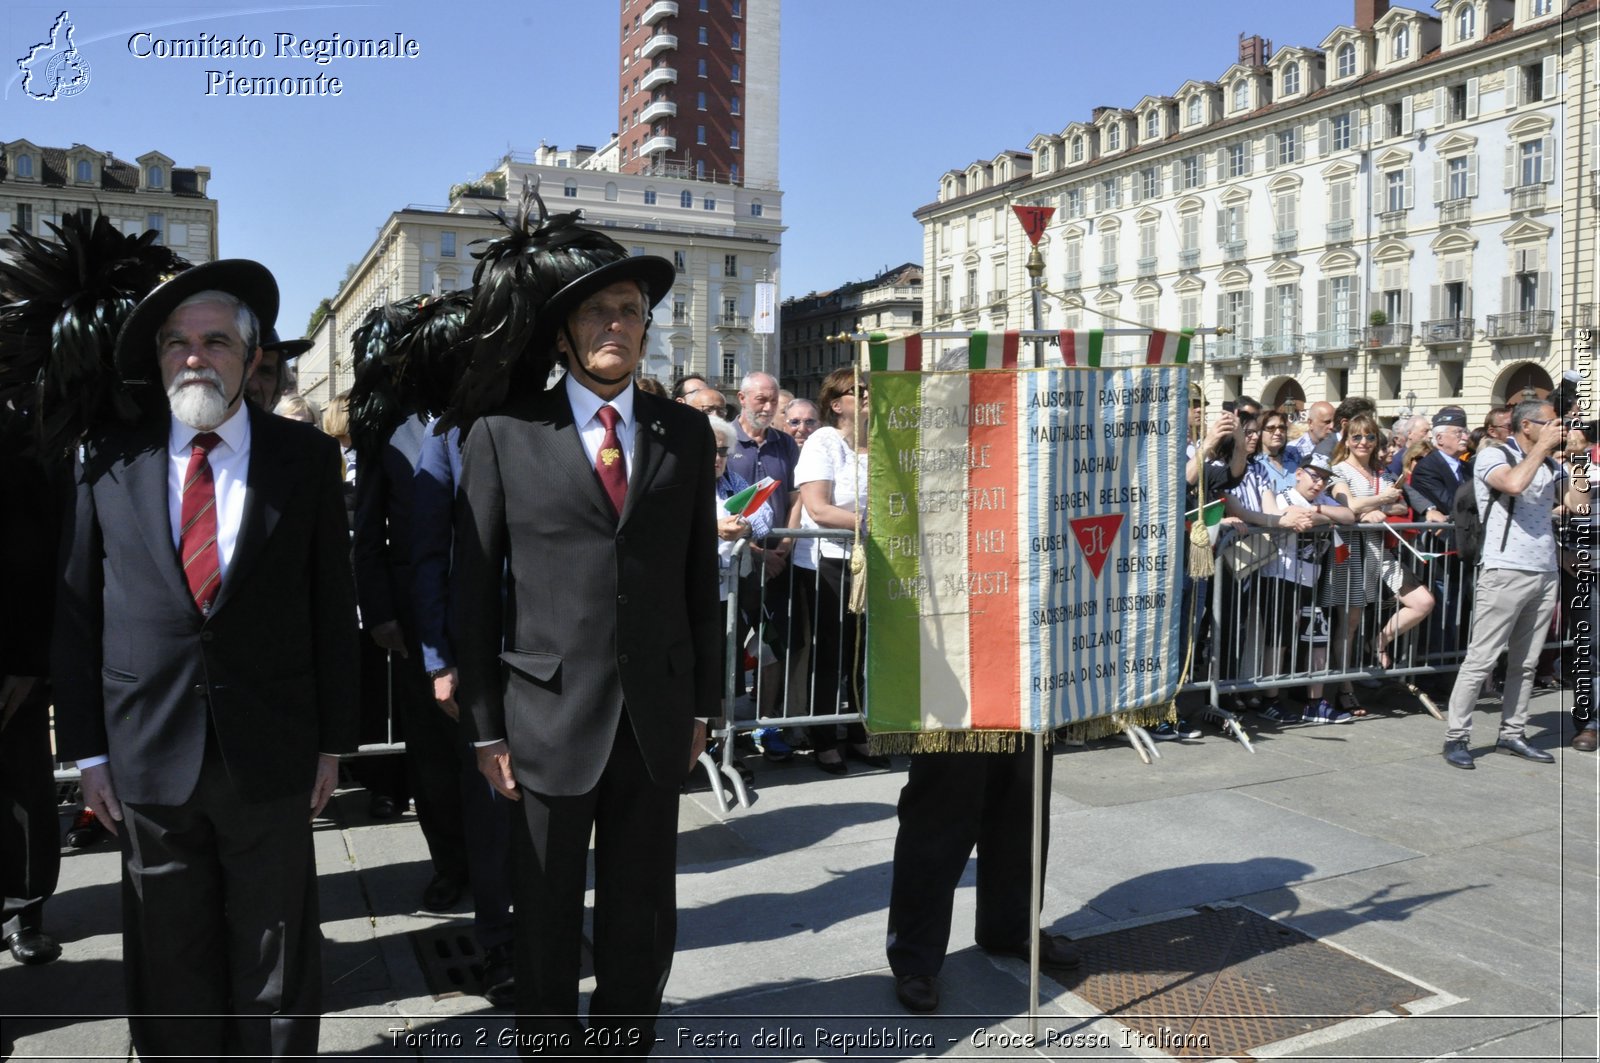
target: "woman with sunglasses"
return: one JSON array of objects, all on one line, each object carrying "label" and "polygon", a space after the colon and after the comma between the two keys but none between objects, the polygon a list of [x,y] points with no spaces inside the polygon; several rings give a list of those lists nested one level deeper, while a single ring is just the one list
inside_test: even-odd
[{"label": "woman with sunglasses", "polygon": [[[801,527],[855,530],[865,518],[867,483],[867,447],[868,387],[864,376],[857,380],[854,368],[842,366],[824,378],[817,404],[826,423],[805,441],[794,475],[802,506]],[[798,539],[794,557],[797,568],[815,570],[815,580],[796,576],[796,597],[803,598],[813,625],[812,713],[817,717],[843,712],[843,701],[848,700],[852,711],[862,710],[864,631],[859,630],[862,619],[848,609],[852,543],[833,539]],[[834,723],[807,728],[817,767],[830,775],[847,773]],[[850,724],[844,751],[874,767],[888,767],[888,758],[870,754],[863,725]]]},{"label": "woman with sunglasses", "polygon": [[[1401,634],[1420,623],[1434,608],[1434,597],[1385,548],[1386,531],[1382,527],[1390,514],[1401,515],[1407,512],[1401,489],[1381,471],[1377,459],[1381,433],[1372,415],[1362,414],[1350,419],[1334,452],[1333,496],[1355,513],[1359,523],[1369,529],[1350,535],[1348,561],[1331,565],[1324,589],[1324,601],[1338,610],[1335,629],[1342,657],[1335,667],[1348,671],[1354,664],[1353,650],[1367,605],[1380,600],[1380,585],[1396,598],[1398,609],[1369,641],[1373,657],[1380,670],[1393,666],[1389,648]],[[1357,717],[1368,714],[1356,699],[1349,681],[1343,682],[1337,706]]]},{"label": "woman with sunglasses", "polygon": [[[1311,522],[1300,511],[1284,510],[1274,504],[1278,496],[1295,489],[1297,465],[1287,453],[1288,416],[1281,409],[1268,409],[1256,423],[1246,426],[1246,439],[1251,455],[1244,482],[1227,494],[1226,513],[1250,526],[1296,531],[1309,529]],[[1240,667],[1241,675],[1253,678],[1280,673],[1282,656],[1298,614],[1287,606],[1287,586],[1278,565],[1267,564],[1243,587],[1244,603],[1238,625],[1245,630],[1245,648]],[[1300,715],[1283,707],[1277,686],[1268,687],[1265,706],[1255,699],[1246,699],[1241,707],[1260,708],[1266,718],[1281,722]],[[1249,535],[1254,546],[1277,549],[1293,543],[1293,535],[1256,532]]]}]

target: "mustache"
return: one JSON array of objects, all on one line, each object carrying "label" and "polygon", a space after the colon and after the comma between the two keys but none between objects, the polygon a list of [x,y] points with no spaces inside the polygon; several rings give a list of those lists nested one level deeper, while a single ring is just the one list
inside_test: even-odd
[{"label": "mustache", "polygon": [[210,383],[220,394],[223,390],[223,382],[219,372],[211,368],[181,369],[175,376],[167,388],[170,395],[189,383],[196,382]]}]

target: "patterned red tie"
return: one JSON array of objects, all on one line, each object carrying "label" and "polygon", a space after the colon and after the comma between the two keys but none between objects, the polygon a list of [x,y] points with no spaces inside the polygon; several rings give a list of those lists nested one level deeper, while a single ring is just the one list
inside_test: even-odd
[{"label": "patterned red tie", "polygon": [[203,614],[207,614],[220,588],[220,556],[217,544],[218,527],[213,474],[206,455],[222,440],[214,431],[195,435],[183,484],[181,506],[179,549],[186,581],[197,606]]},{"label": "patterned red tie", "polygon": [[605,428],[605,434],[597,455],[596,472],[619,517],[622,511],[627,489],[626,465],[617,430],[620,414],[614,407],[607,404],[601,406],[597,414]]}]

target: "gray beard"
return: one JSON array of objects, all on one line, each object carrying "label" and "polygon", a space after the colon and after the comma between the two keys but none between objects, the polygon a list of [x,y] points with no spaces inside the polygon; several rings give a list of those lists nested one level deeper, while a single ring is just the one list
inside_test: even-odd
[{"label": "gray beard", "polygon": [[[228,404],[222,393],[220,380],[215,381],[214,386],[184,386],[182,376],[168,388],[169,402],[173,416],[181,423],[198,431],[211,431],[220,425],[226,417]],[[192,375],[187,379],[196,379]]]}]

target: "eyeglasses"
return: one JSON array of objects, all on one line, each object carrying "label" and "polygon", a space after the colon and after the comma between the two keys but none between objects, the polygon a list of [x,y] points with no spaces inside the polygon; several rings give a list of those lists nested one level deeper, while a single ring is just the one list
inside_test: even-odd
[{"label": "eyeglasses", "polygon": [[819,423],[818,418],[805,418],[803,419],[789,418],[786,423],[791,427],[809,426],[816,427]]},{"label": "eyeglasses", "polygon": [[1375,434],[1352,434],[1347,437],[1350,442],[1376,442],[1378,438]]},{"label": "eyeglasses", "polygon": [[726,457],[730,449],[726,447],[714,447],[714,452],[717,457]]},{"label": "eyeglasses", "polygon": [[1245,436],[1251,436],[1253,435],[1258,436],[1262,434],[1262,430],[1257,428],[1245,428]]},{"label": "eyeglasses", "polygon": [[1264,432],[1282,432],[1286,430],[1286,427],[1282,424],[1272,424],[1264,427],[1261,431]]},{"label": "eyeglasses", "polygon": [[1541,426],[1551,423],[1552,419],[1536,419],[1528,418],[1523,421],[1526,423]]},{"label": "eyeglasses", "polygon": [[1320,482],[1326,483],[1331,479],[1331,475],[1324,471],[1307,467],[1300,470]]}]

